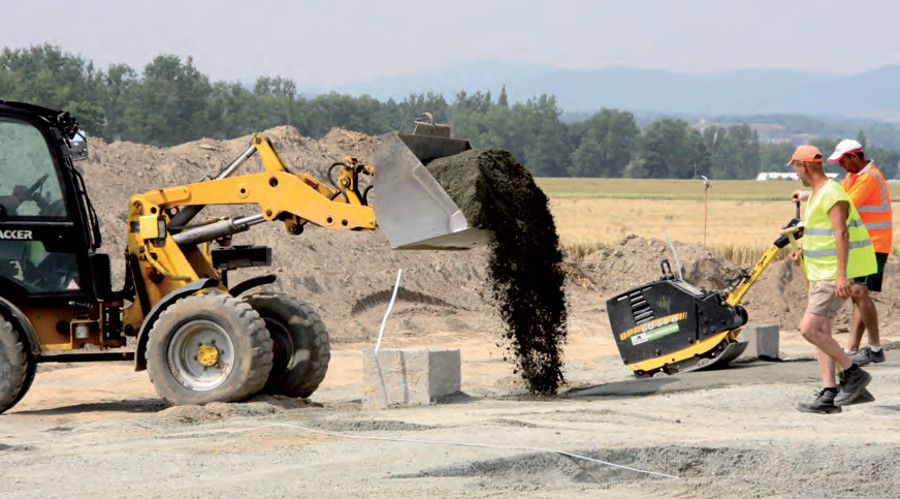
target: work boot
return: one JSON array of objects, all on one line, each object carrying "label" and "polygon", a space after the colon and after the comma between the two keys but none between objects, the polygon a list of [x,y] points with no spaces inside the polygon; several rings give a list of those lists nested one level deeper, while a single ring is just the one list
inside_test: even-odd
[{"label": "work boot", "polygon": [[850,356],[851,361],[855,363],[859,366],[863,366],[868,364],[871,362],[880,363],[885,361],[885,356],[883,348],[877,352],[875,352],[867,345],[859,350],[858,352]]},{"label": "work boot", "polygon": [[840,386],[840,390],[833,403],[838,407],[850,404],[856,400],[871,380],[871,375],[859,367],[854,365],[850,369],[844,370],[839,374]]},{"label": "work boot", "polygon": [[835,405],[834,401],[837,394],[835,390],[823,389],[816,394],[816,398],[811,402],[799,402],[796,408],[803,412],[827,414],[839,413],[842,412],[842,408]]},{"label": "work boot", "polygon": [[867,388],[864,388],[856,399],[849,403],[844,406],[847,406],[861,404],[875,401],[875,397],[871,394]]}]

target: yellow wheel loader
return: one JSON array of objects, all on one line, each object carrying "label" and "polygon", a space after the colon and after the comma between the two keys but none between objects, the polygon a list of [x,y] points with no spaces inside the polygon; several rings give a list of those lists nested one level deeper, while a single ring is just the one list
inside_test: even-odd
[{"label": "yellow wheel loader", "polygon": [[[269,140],[255,135],[246,151],[213,178],[188,185],[165,187],[132,196],[127,207],[124,288],[112,290],[109,254],[102,253],[98,221],[83,178],[72,162],[87,158],[87,142],[74,117],[67,113],[27,104],[0,101],[0,413],[15,405],[30,388],[38,363],[134,359],[136,370],[147,370],[161,397],[173,404],[201,404],[217,401],[239,401],[260,392],[300,397],[312,395],[325,376],[330,356],[328,333],[318,313],[303,299],[277,292],[244,293],[276,279],[270,274],[233,284],[228,282],[228,270],[271,264],[271,248],[260,246],[228,246],[232,235],[264,222],[281,222],[288,236],[300,235],[308,223],[335,230],[382,230],[394,249],[467,249],[490,241],[491,233],[471,227],[455,203],[425,169],[422,161],[456,154],[471,147],[467,141],[450,138],[445,126],[422,122],[414,134],[390,133],[377,138],[375,167],[348,158],[331,166],[341,171],[331,187],[305,174],[291,172]],[[199,220],[197,216],[206,205],[258,205],[257,215]],[[360,177],[371,177],[375,192],[387,193],[370,205],[366,190],[361,191]],[[251,156],[258,155],[264,171],[237,175],[238,170]],[[224,247],[210,249],[216,240]]]}]

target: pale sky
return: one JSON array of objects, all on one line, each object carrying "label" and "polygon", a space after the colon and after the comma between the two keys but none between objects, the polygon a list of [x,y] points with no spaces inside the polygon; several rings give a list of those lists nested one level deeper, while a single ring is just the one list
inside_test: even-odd
[{"label": "pale sky", "polygon": [[152,0],[141,2],[122,0],[42,0],[27,2],[4,1],[0,46],[14,48],[50,43],[93,62],[104,71],[110,63],[124,63],[139,71],[158,54],[193,56],[195,66],[213,80],[252,80],[260,76],[285,76],[302,83],[325,85],[399,75],[476,61],[533,63],[565,68],[592,69],[614,65],[688,72],[710,72],[731,69],[794,69],[846,75],[900,62],[900,2],[889,0],[843,2],[831,0],[585,0],[499,1],[483,0],[413,1],[391,0],[378,1],[328,0],[312,1]]}]

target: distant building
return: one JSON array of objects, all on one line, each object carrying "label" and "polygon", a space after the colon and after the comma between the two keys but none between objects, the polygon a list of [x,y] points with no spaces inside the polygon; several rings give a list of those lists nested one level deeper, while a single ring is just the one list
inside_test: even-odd
[{"label": "distant building", "polygon": [[[794,172],[760,172],[755,180],[759,181],[780,180],[790,180],[795,181],[799,180],[798,175]],[[839,177],[839,173],[826,173],[827,178],[838,179]]]},{"label": "distant building", "polygon": [[795,181],[799,179],[798,175],[794,172],[760,172],[755,180],[759,181],[780,180],[791,180]]}]

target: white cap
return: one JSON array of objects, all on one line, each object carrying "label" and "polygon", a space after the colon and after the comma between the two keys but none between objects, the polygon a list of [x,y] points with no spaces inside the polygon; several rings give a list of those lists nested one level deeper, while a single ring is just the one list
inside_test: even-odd
[{"label": "white cap", "polygon": [[862,152],[862,146],[858,141],[851,139],[845,139],[838,143],[833,154],[828,159],[829,162],[838,162],[845,154]]}]

